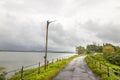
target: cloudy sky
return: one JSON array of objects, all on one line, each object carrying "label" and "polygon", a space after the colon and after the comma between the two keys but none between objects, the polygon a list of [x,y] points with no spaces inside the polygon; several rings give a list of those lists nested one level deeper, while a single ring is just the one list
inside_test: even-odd
[{"label": "cloudy sky", "polygon": [[120,0],[0,0],[0,49],[21,50],[37,50],[44,49],[45,47],[45,41],[46,21],[48,20],[52,21],[53,20],[58,20],[55,22],[50,24],[49,27],[49,50],[56,50],[63,51],[67,50],[70,51],[74,51],[76,46],[81,45],[85,46],[87,44],[93,43],[102,44],[108,42],[112,43],[119,46],[120,36]]}]

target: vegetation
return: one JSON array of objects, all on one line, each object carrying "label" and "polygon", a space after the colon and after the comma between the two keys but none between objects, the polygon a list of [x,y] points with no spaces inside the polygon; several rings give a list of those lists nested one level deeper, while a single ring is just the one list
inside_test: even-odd
[{"label": "vegetation", "polygon": [[91,45],[87,45],[86,50],[87,53],[100,52],[102,51],[102,46],[94,44],[89,44]]},{"label": "vegetation", "polygon": [[[75,56],[73,56],[67,59],[61,60],[58,61],[54,63],[50,63],[48,66],[47,70],[45,72],[44,67],[43,65],[40,69],[42,70],[40,70],[40,74],[38,74],[38,68],[34,69],[32,69],[24,71],[24,79],[27,80],[50,80],[54,77],[55,77],[58,72],[68,63],[73,59],[79,56],[77,55]],[[20,80],[20,75],[21,77],[20,72],[17,72],[19,73],[15,73],[17,74],[15,75],[11,78],[8,80]]]},{"label": "vegetation", "polygon": [[104,58],[111,63],[116,65],[120,66],[120,47],[119,46],[115,46],[111,44],[108,43],[102,45],[104,46],[97,45],[95,43],[93,44],[86,45],[88,46],[85,48],[81,46],[78,46],[76,49],[78,54],[80,54],[84,52],[88,54],[95,53],[103,53],[104,54]]},{"label": "vegetation", "polygon": [[115,50],[113,46],[109,44],[107,44],[104,46],[103,47],[102,53],[103,52],[105,56],[113,56],[115,54]]},{"label": "vegetation", "polygon": [[[120,66],[119,68],[120,64],[120,47],[118,46],[114,46],[111,44],[106,44],[102,46],[94,44],[90,44],[89,46],[88,44],[86,48],[85,48],[81,46],[76,47],[76,49],[78,54],[85,53],[90,54],[92,55],[88,55],[85,59],[90,68],[94,71],[93,72],[100,76],[100,80],[116,80],[120,79]],[[44,70],[44,66],[41,67],[40,74],[38,74],[38,68],[28,70],[24,71],[23,79],[24,78],[26,80],[50,80],[54,77],[55,77],[58,72],[68,63],[73,59],[77,57],[78,56],[74,56],[72,57],[67,59],[56,61],[58,62],[53,63],[49,63],[48,67],[46,71]],[[17,73],[11,78],[8,80],[19,80],[21,76],[20,72]],[[102,54],[93,55],[93,53],[100,53]],[[4,80],[5,79],[0,79],[0,80]]]},{"label": "vegetation", "polygon": [[85,48],[81,46],[78,46],[77,48],[76,46],[77,54],[81,54],[85,52]]},{"label": "vegetation", "polygon": [[0,67],[0,71],[6,68],[4,68],[4,67]]},{"label": "vegetation", "polygon": [[81,46],[76,47],[77,52],[78,54],[85,53],[90,54],[91,53],[98,52],[102,52],[102,46],[94,44],[89,44],[89,46],[88,44],[86,48],[85,48]]},{"label": "vegetation", "polygon": [[88,65],[92,70],[93,72],[100,76],[100,80],[119,80],[120,78],[120,67],[109,63],[104,57],[103,54],[96,54],[98,55],[87,56],[85,59]]},{"label": "vegetation", "polygon": [[107,44],[103,46],[103,50],[104,56],[106,60],[113,64],[118,65],[120,66],[120,47],[111,45],[112,44]]},{"label": "vegetation", "polygon": [[[0,80],[5,80],[5,77],[6,73],[4,72],[3,71],[0,75]],[[5,68],[4,67],[0,67],[0,71],[4,70]]]},{"label": "vegetation", "polygon": [[5,76],[6,76],[7,73],[6,72],[2,72],[0,75],[0,80],[6,80]]},{"label": "vegetation", "polygon": [[[85,59],[90,68],[94,71],[93,72],[100,76],[100,80],[116,80],[120,79],[120,66],[119,68],[120,64],[120,48],[119,46],[115,46],[111,44],[107,43],[108,44],[103,44],[103,46],[101,46],[94,44],[87,45],[86,50],[85,48],[85,52],[88,54],[90,54],[92,55],[88,55]],[[102,53],[104,54],[99,54],[95,55],[91,54],[92,53]]]}]

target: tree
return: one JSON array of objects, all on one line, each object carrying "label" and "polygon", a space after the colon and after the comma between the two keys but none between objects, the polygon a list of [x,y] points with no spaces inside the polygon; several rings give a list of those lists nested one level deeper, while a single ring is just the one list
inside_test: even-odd
[{"label": "tree", "polygon": [[112,45],[108,44],[104,45],[103,48],[102,52],[103,52],[105,56],[110,56],[115,54],[115,49]]},{"label": "tree", "polygon": [[107,60],[111,63],[117,65],[119,65],[120,67],[120,47],[118,46],[114,46],[110,44],[106,44],[105,46],[104,44],[103,50],[104,56],[106,59]]},{"label": "tree", "polygon": [[101,46],[94,44],[89,44],[91,45],[87,45],[86,49],[87,53],[98,52],[102,52],[102,46]]},{"label": "tree", "polygon": [[80,54],[85,52],[85,48],[81,46],[77,46],[79,47],[76,47],[77,54]]},{"label": "tree", "polygon": [[102,46],[98,46],[100,45],[96,46],[95,52],[102,52]]}]

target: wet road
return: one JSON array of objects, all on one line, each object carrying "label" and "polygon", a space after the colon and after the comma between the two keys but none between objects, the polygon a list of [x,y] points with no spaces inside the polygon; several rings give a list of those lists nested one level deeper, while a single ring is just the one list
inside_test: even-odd
[{"label": "wet road", "polygon": [[79,57],[73,60],[62,70],[61,70],[55,78],[52,79],[54,80],[99,80],[99,77],[94,74],[89,68],[84,60],[85,56],[81,56],[83,57]]}]

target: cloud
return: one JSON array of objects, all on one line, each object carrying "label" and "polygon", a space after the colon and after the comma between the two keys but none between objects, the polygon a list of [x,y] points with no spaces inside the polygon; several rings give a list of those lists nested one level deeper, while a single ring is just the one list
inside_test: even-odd
[{"label": "cloud", "polygon": [[104,26],[104,30],[103,30],[96,35],[104,41],[107,42],[119,43],[120,42],[120,38],[119,35],[120,37],[119,31],[120,33],[120,28],[119,27],[120,25],[108,24]]},{"label": "cloud", "polygon": [[45,0],[33,0],[35,1],[31,0],[20,0],[18,1],[14,0],[8,1],[10,0],[5,0],[4,3],[1,4],[5,11],[6,10],[8,12],[14,13],[14,15],[18,16],[19,15],[23,16],[26,15],[24,16],[29,15],[42,15],[40,16],[45,15],[58,15],[61,11],[63,8],[64,4],[63,0],[55,1],[57,0],[49,0],[51,1]]},{"label": "cloud", "polygon": [[[26,20],[23,19],[22,21],[20,18],[20,20],[15,16],[11,14],[8,14],[5,16],[7,20],[3,21],[0,26],[1,30],[0,31],[0,38],[1,36],[0,45],[1,43],[0,49],[4,49],[21,50],[37,50],[44,49],[45,47],[45,41],[46,25],[46,21],[38,22],[40,21],[36,22],[33,20],[28,20],[27,22],[27,18],[25,18]],[[75,46],[79,45],[81,43],[89,41],[87,35],[89,34],[82,34],[85,32],[83,31],[78,32],[76,28],[71,29],[67,30],[65,30],[63,25],[60,23],[54,22],[49,25],[49,43],[48,45],[50,50],[74,50]],[[1,27],[3,26],[4,24],[4,27]]]},{"label": "cloud", "polygon": [[119,43],[120,39],[120,37],[118,36],[120,36],[119,32],[120,30],[119,25],[120,27],[120,24],[109,23],[105,24],[99,24],[99,22],[89,21],[84,24],[82,24],[82,26],[85,30],[89,31],[95,35],[95,36],[101,40],[102,40],[102,43],[106,42],[105,43],[107,42],[118,43]]},{"label": "cloud", "polygon": [[37,50],[44,49],[45,47],[45,41],[46,25],[46,21],[49,20],[58,20],[55,22],[50,24],[49,27],[49,41],[48,48],[51,50],[68,50],[74,51],[76,46],[81,45],[85,46],[86,44],[95,42],[98,43],[103,44],[101,43],[108,42],[119,43],[120,38],[119,37],[120,26],[119,21],[120,12],[119,9],[120,2],[117,0],[90,0],[92,1],[86,0],[78,0],[80,1],[74,0],[33,0],[1,0],[0,3],[0,49],[29,50]]},{"label": "cloud", "polygon": [[[0,42],[1,46],[0,44],[0,49],[6,49],[10,50],[8,49],[17,50],[36,50],[43,49],[44,51],[45,45],[45,41],[46,25],[46,21],[39,22],[39,21],[34,23],[34,21],[32,20],[24,21],[20,20],[15,16],[11,14],[8,14],[5,16],[7,20],[3,21],[2,22],[0,26],[0,35],[1,39]],[[50,24],[49,29],[49,44],[48,44],[50,49],[60,49],[58,50],[62,49],[65,50],[69,47],[71,48],[73,46],[69,46],[68,42],[68,40],[70,36],[68,32],[63,29],[63,25],[62,25],[59,23],[54,23],[56,24],[52,23],[54,24]]]}]

